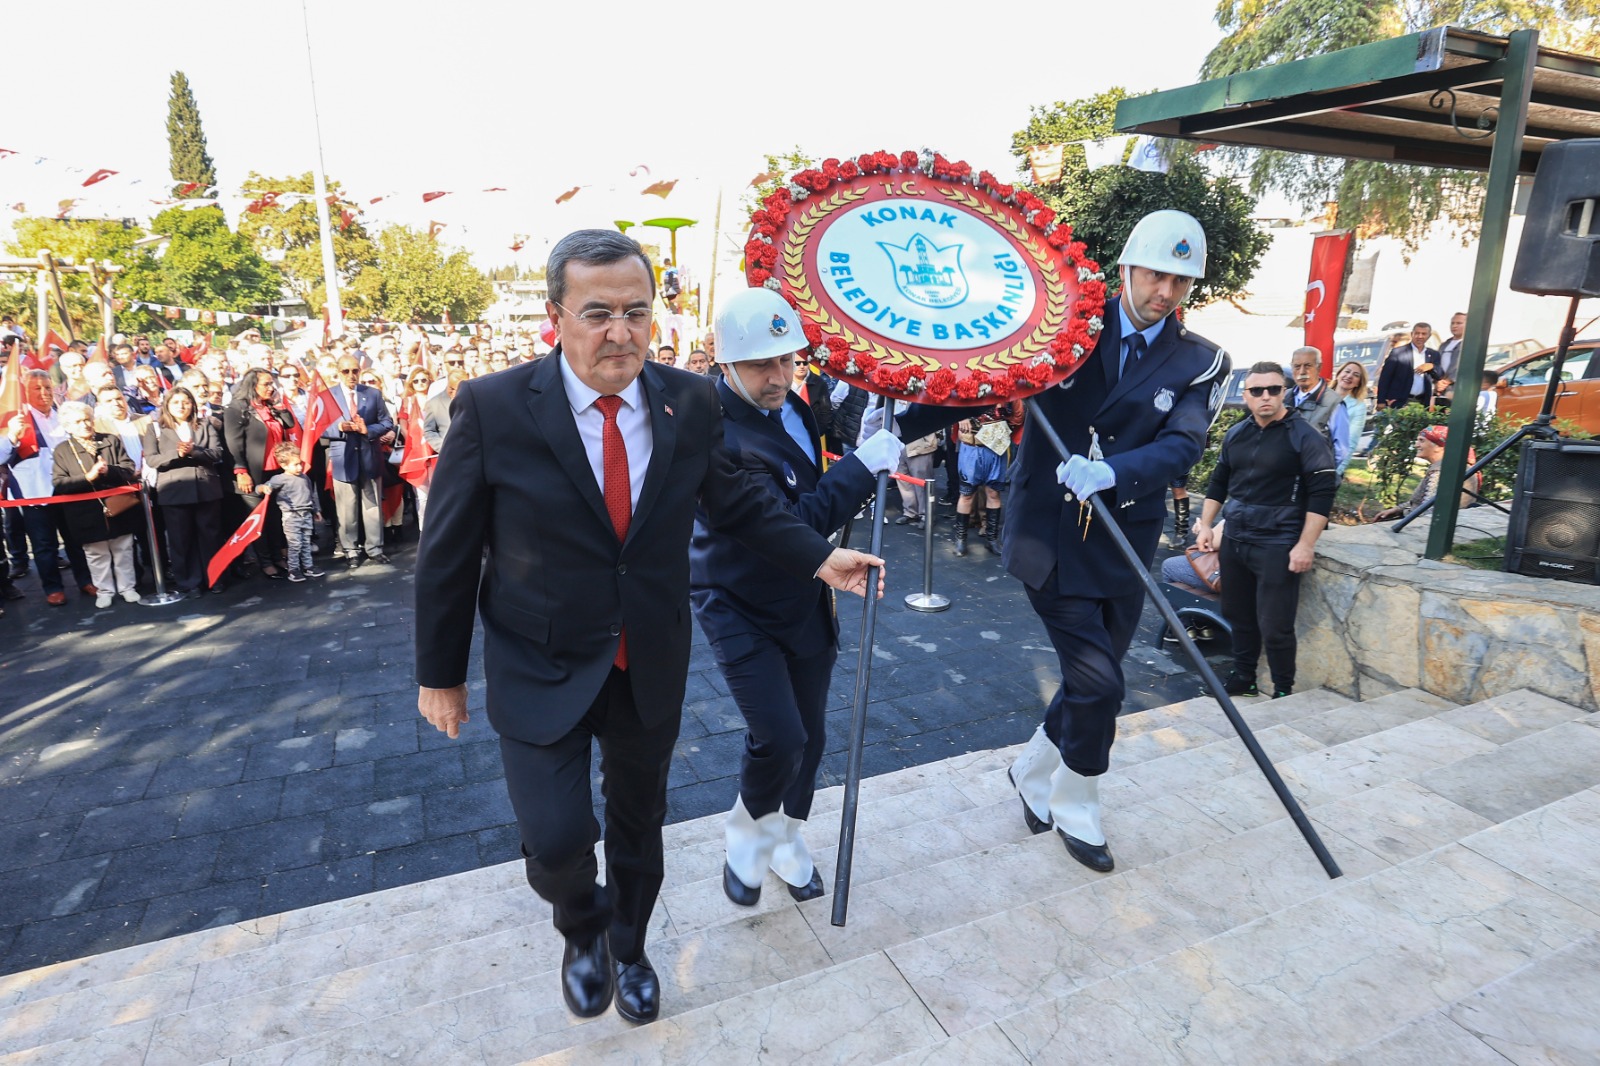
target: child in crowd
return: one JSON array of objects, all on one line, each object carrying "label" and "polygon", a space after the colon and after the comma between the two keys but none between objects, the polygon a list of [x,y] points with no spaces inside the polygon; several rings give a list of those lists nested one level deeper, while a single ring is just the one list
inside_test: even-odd
[{"label": "child in crowd", "polygon": [[303,582],[309,577],[323,577],[324,572],[316,568],[313,559],[313,524],[322,521],[318,496],[310,479],[306,475],[299,444],[285,442],[278,445],[273,453],[282,470],[266,482],[262,490],[275,498],[282,514],[283,526],[288,545],[288,581]]}]

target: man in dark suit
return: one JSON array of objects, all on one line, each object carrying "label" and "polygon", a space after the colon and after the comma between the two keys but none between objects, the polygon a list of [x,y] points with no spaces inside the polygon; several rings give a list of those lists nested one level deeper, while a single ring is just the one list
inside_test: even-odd
[{"label": "man in dark suit", "polygon": [[1412,328],[1409,343],[1392,348],[1380,369],[1376,400],[1377,408],[1398,408],[1412,402],[1427,406],[1432,402],[1434,369],[1440,353],[1426,345],[1433,332],[1429,323],[1419,322]]},{"label": "man in dark suit", "polygon": [[[1038,729],[1010,771],[1023,801],[1023,816],[1034,833],[1056,828],[1073,858],[1102,873],[1114,868],[1101,823],[1097,779],[1106,772],[1125,690],[1121,664],[1134,635],[1143,604],[1144,588],[1103,527],[1079,501],[1099,492],[1147,570],[1164,527],[1166,488],[1200,458],[1209,428],[1220,408],[1231,366],[1226,352],[1183,327],[1174,314],[1206,267],[1205,235],[1198,221],[1180,211],[1158,211],[1137,223],[1120,255],[1121,292],[1092,351],[1070,378],[1036,397],[1036,405],[1074,455],[1063,464],[1047,439],[1031,425],[1037,410],[1031,405],[1011,471],[1001,555],[1007,570],[1021,581],[1057,652],[1063,680]],[[900,420],[902,436],[912,437],[941,423],[908,415]]]},{"label": "man in dark suit", "polygon": [[[739,906],[755,906],[769,868],[785,882],[792,897],[801,901],[823,895],[822,882],[801,832],[810,811],[824,745],[827,692],[837,654],[837,628],[832,595],[819,580],[772,566],[730,535],[712,528],[703,512],[698,514],[690,551],[691,595],[697,619],[712,647],[731,694],[748,726],[737,797],[725,827],[724,892]],[[795,374],[795,354],[807,350],[799,316],[780,295],[763,287],[741,290],[719,306],[716,322],[721,373],[716,386],[723,413],[724,443],[737,465],[753,474],[763,491],[821,535],[834,533],[874,493],[876,472],[895,469],[905,448],[884,430],[824,471],[820,426]]]},{"label": "man in dark suit", "polygon": [[[467,718],[466,680],[475,606],[483,621],[487,715],[498,734],[531,887],[553,905],[555,926],[566,939],[561,982],[568,1007],[581,1017],[598,1015],[616,998],[619,1013],[635,1023],[652,1020],[659,1010],[659,983],[644,951],[645,930],[661,883],[668,769],[681,717],[690,641],[688,544],[698,504],[714,529],[736,536],[797,577],[819,576],[832,586],[865,593],[870,555],[835,549],[737,469],[723,445],[720,405],[710,380],[646,362],[655,277],[639,245],[615,231],[586,230],[562,238],[548,258],[549,316],[561,339],[552,357],[462,384],[452,407],[451,431],[437,467],[416,572],[416,656],[421,714],[452,737]],[[607,886],[598,885],[589,769],[591,742],[598,740],[603,758]]]},{"label": "man in dark suit", "polygon": [[1454,391],[1454,385],[1458,377],[1467,318],[1465,312],[1455,312],[1449,322],[1450,336],[1440,344],[1436,366],[1436,381],[1434,387],[1434,400],[1437,407],[1448,408]]},{"label": "man in dark suit", "polygon": [[436,455],[442,449],[444,440],[450,428],[450,407],[461,383],[467,379],[466,373],[459,369],[451,369],[448,374],[446,388],[428,399],[424,405],[423,436]]},{"label": "man in dark suit", "polygon": [[340,384],[329,389],[343,417],[324,432],[323,438],[327,443],[327,464],[332,472],[335,504],[339,522],[339,548],[352,570],[361,565],[363,542],[367,558],[383,564],[390,561],[384,551],[382,511],[381,507],[383,455],[378,446],[394,440],[393,423],[380,389],[357,383],[361,372],[359,358],[346,353],[337,363]]}]

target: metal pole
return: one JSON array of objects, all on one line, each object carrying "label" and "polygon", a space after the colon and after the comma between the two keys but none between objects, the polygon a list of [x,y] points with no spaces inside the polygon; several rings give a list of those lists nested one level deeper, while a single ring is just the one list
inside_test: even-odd
[{"label": "metal pole", "polygon": [[[854,703],[836,867],[831,925],[842,926],[846,923],[865,732],[869,684],[876,623],[878,567],[868,569],[854,696]],[[889,472],[885,470],[878,473],[875,503],[873,508],[870,553],[881,558]],[[895,400],[885,397],[884,426],[893,426]]]},{"label": "metal pole", "polygon": [[1451,406],[1448,436],[1441,465],[1439,500],[1434,509],[1425,554],[1428,559],[1441,560],[1451,549],[1456,527],[1467,452],[1472,443],[1477,401],[1487,350],[1487,340],[1495,306],[1523,146],[1534,71],[1538,55],[1538,30],[1519,30],[1510,34],[1505,62],[1506,66],[1490,159],[1488,181],[1468,309],[1468,329],[1464,339]]},{"label": "metal pole", "polygon": [[[1330,878],[1342,877],[1342,872],[1297,802],[1289,791],[1223,687],[1221,682],[1187,632],[1186,627],[1165,597],[1116,522],[1113,510],[1097,494],[1087,499],[1095,519],[1103,524],[1121,554],[1141,580],[1147,595],[1198,670],[1206,686],[1216,698],[1253,759]],[[1033,417],[1029,426],[1043,432],[1064,463],[1072,455],[1032,398],[1025,401]]]},{"label": "metal pole", "polygon": [[308,80],[312,99],[314,126],[317,142],[317,161],[313,173],[315,204],[319,227],[321,254],[325,278],[325,306],[328,316],[328,329],[330,338],[341,336],[343,332],[343,316],[327,195],[319,112],[317,102],[307,4],[302,0],[302,12],[307,46]]},{"label": "metal pole", "polygon": [[165,605],[181,601],[185,597],[180,593],[167,591],[165,587],[164,574],[161,558],[161,546],[158,538],[153,516],[153,509],[148,493],[142,484],[139,493],[145,514],[152,566],[155,577],[155,592],[140,599],[141,605],[148,606]]},{"label": "metal pole", "polygon": [[924,518],[925,525],[924,538],[924,579],[922,592],[909,594],[905,598],[905,603],[910,609],[926,613],[937,613],[949,608],[951,601],[948,597],[933,592],[933,583],[934,502],[932,477],[924,482],[925,491]]}]

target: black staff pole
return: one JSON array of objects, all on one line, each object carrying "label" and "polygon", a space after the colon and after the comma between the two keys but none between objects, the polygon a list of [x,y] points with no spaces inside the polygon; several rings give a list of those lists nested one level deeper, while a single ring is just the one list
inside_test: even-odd
[{"label": "black staff pole", "polygon": [[[868,571],[854,694],[854,704],[847,761],[840,834],[837,856],[831,925],[844,926],[846,922],[865,732],[868,697],[877,611],[878,568],[872,567]],[[878,472],[869,549],[871,555],[881,558],[889,471]],[[895,400],[885,397],[883,426],[893,426]]]},{"label": "black staff pole", "polygon": [[[1148,596],[1199,672],[1204,683],[1218,701],[1228,719],[1280,801],[1330,878],[1342,877],[1342,872],[1297,802],[1289,791],[1216,675],[1186,631],[1186,626],[1163,595],[1115,520],[1111,509],[1096,493],[1085,501],[1092,509],[1093,517],[1102,523],[1127,563],[1140,578]],[[1025,403],[1033,416],[1030,431],[1035,428],[1046,436],[1064,463],[1071,458],[1071,453],[1035,401],[1029,398]],[[835,924],[841,924],[837,916],[837,907]]]}]

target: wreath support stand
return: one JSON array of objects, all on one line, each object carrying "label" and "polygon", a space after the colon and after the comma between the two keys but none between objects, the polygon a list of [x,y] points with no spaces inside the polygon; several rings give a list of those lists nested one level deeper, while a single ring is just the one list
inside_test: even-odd
[{"label": "wreath support stand", "polygon": [[[1342,877],[1342,872],[1298,803],[1290,792],[1224,688],[1222,683],[1187,632],[1186,627],[1163,594],[1116,522],[1113,510],[1096,493],[1086,501],[1092,508],[1094,519],[1103,524],[1122,556],[1141,579],[1146,593],[1191,660],[1206,686],[1217,700],[1228,719],[1285,809],[1330,878]],[[1026,432],[1037,430],[1046,437],[1063,463],[1071,459],[1071,454],[1034,399],[1024,401],[1031,417]]]},{"label": "wreath support stand", "polygon": [[[831,925],[841,927],[846,923],[867,715],[867,708],[878,601],[877,591],[880,569],[873,567],[868,570],[855,684],[853,709],[845,779],[839,842],[835,864],[835,879]],[[889,479],[889,471],[878,472],[869,553],[881,558]],[[884,426],[894,426],[895,402],[893,397],[885,397]]]}]

